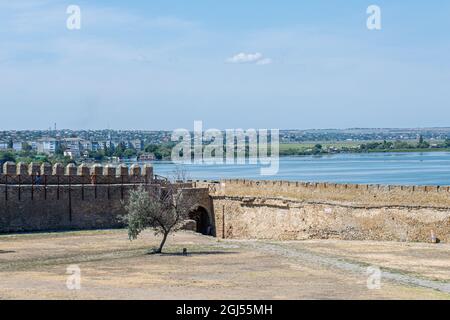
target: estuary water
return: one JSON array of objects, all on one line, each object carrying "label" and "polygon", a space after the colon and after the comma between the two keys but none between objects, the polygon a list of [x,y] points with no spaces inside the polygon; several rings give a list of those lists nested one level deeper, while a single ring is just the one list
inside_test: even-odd
[{"label": "estuary water", "polygon": [[[276,180],[302,181],[309,182],[325,182],[348,183],[375,184],[422,185],[450,185],[450,152],[428,152],[424,153],[378,153],[356,154],[340,154],[316,156],[281,157],[278,174],[271,176],[262,176],[260,172],[261,165],[190,165],[183,166],[187,173],[189,178],[195,180],[214,180],[238,178],[243,179]],[[172,177],[176,167],[172,162],[153,162],[155,174],[168,177]]]}]

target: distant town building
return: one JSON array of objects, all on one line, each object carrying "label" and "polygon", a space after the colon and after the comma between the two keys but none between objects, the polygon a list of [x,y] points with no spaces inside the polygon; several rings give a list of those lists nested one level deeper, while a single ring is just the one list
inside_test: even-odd
[{"label": "distant town building", "polygon": [[22,151],[23,147],[23,143],[21,142],[14,142],[13,145],[13,150],[16,151]]},{"label": "distant town building", "polygon": [[107,140],[105,143],[106,148],[113,148],[119,143],[116,143],[110,140]]},{"label": "distant town building", "polygon": [[64,141],[64,145],[65,151],[67,151],[70,155],[71,158],[75,158],[80,157],[81,153],[81,139],[79,138],[66,138]]},{"label": "distant town building", "polygon": [[100,151],[104,149],[104,143],[102,142],[93,141],[91,144],[91,151],[98,152],[96,151]]},{"label": "distant town building", "polygon": [[72,159],[78,158],[80,156],[79,151],[77,152],[78,151],[73,151],[70,149],[66,149],[64,152],[64,156],[66,157],[70,157]]},{"label": "distant town building", "polygon": [[34,141],[30,142],[31,147],[33,151],[37,151],[38,147],[38,143],[39,142]]},{"label": "distant town building", "polygon": [[80,141],[81,147],[81,149],[84,151],[93,151],[93,146],[92,148],[93,143],[91,141],[87,140],[82,140]]},{"label": "distant town building", "polygon": [[50,155],[55,154],[58,148],[61,144],[60,141],[54,138],[43,138],[39,140],[38,140],[36,144],[37,146],[37,151],[41,153],[48,154]]},{"label": "distant town building", "polygon": [[152,153],[143,153],[139,158],[140,161],[154,161],[156,158],[154,154]]},{"label": "distant town building", "polygon": [[129,143],[128,147],[131,148],[132,148],[138,151],[142,151],[144,148],[144,144],[143,140],[137,139],[129,141]]}]

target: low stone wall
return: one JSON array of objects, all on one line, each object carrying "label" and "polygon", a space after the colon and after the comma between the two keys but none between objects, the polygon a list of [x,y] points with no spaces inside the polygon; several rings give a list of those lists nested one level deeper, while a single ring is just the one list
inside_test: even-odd
[{"label": "low stone wall", "polygon": [[367,240],[412,241],[429,242],[432,230],[441,242],[450,242],[450,193],[447,187],[415,187],[329,184],[308,184],[298,182],[226,180],[209,186],[213,199],[215,211],[217,236],[231,238],[291,240],[308,239],[325,239],[332,238],[348,240]]}]

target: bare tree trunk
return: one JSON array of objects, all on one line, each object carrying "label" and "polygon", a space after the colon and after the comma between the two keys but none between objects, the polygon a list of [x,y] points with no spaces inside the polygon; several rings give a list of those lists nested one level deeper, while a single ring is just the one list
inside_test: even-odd
[{"label": "bare tree trunk", "polygon": [[163,238],[158,249],[155,253],[162,253],[162,250],[164,246],[168,236],[170,232],[171,231],[167,231],[165,232],[164,233]]}]

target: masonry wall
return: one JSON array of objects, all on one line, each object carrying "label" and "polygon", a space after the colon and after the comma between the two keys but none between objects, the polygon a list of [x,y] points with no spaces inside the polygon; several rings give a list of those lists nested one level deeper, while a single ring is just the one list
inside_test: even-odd
[{"label": "masonry wall", "polygon": [[443,242],[450,242],[450,191],[448,187],[426,186],[417,187],[369,185],[317,184],[277,181],[224,180],[220,183],[210,185],[210,191],[214,202],[217,236],[228,238],[279,239],[287,240],[306,239],[326,239],[331,238],[349,240],[384,240],[429,242],[432,232]]},{"label": "masonry wall", "polygon": [[160,187],[153,184],[153,168],[149,165],[142,169],[138,166],[126,167],[102,166],[98,165],[91,167],[69,165],[65,167],[60,164],[52,166],[46,165],[6,163],[3,168],[3,174],[0,174],[0,233],[31,231],[39,231],[81,229],[114,228],[124,226],[119,218],[125,214],[122,202],[128,199],[129,191],[142,185],[148,190]]},{"label": "masonry wall", "polygon": [[[45,191],[43,186],[35,186],[33,192],[31,186],[9,186],[7,191],[8,199],[5,198],[5,185],[0,187],[0,233],[28,231],[41,231],[58,230],[81,229],[114,228],[123,226],[118,217],[125,214],[121,201],[127,199],[129,191],[135,187],[131,185],[122,186],[118,185],[108,186],[104,185],[94,186],[48,186]],[[145,186],[149,189],[153,186]]]},{"label": "masonry wall", "polygon": [[[33,231],[52,231],[78,229],[95,229],[124,227],[120,217],[126,214],[123,203],[127,201],[131,190],[141,186],[150,192],[154,192],[159,188],[164,188],[167,181],[158,181],[153,174],[153,168],[147,165],[142,168],[136,165],[130,167],[122,166],[105,166],[97,165],[90,167],[83,165],[76,167],[72,164],[65,167],[58,163],[53,166],[45,165],[6,163],[3,168],[3,174],[0,174],[0,233],[24,232]],[[214,231],[214,219],[212,201],[210,197],[208,188],[192,188],[192,183],[178,183],[176,187],[181,188],[194,202],[198,206],[205,208],[209,215],[209,219]]]}]

